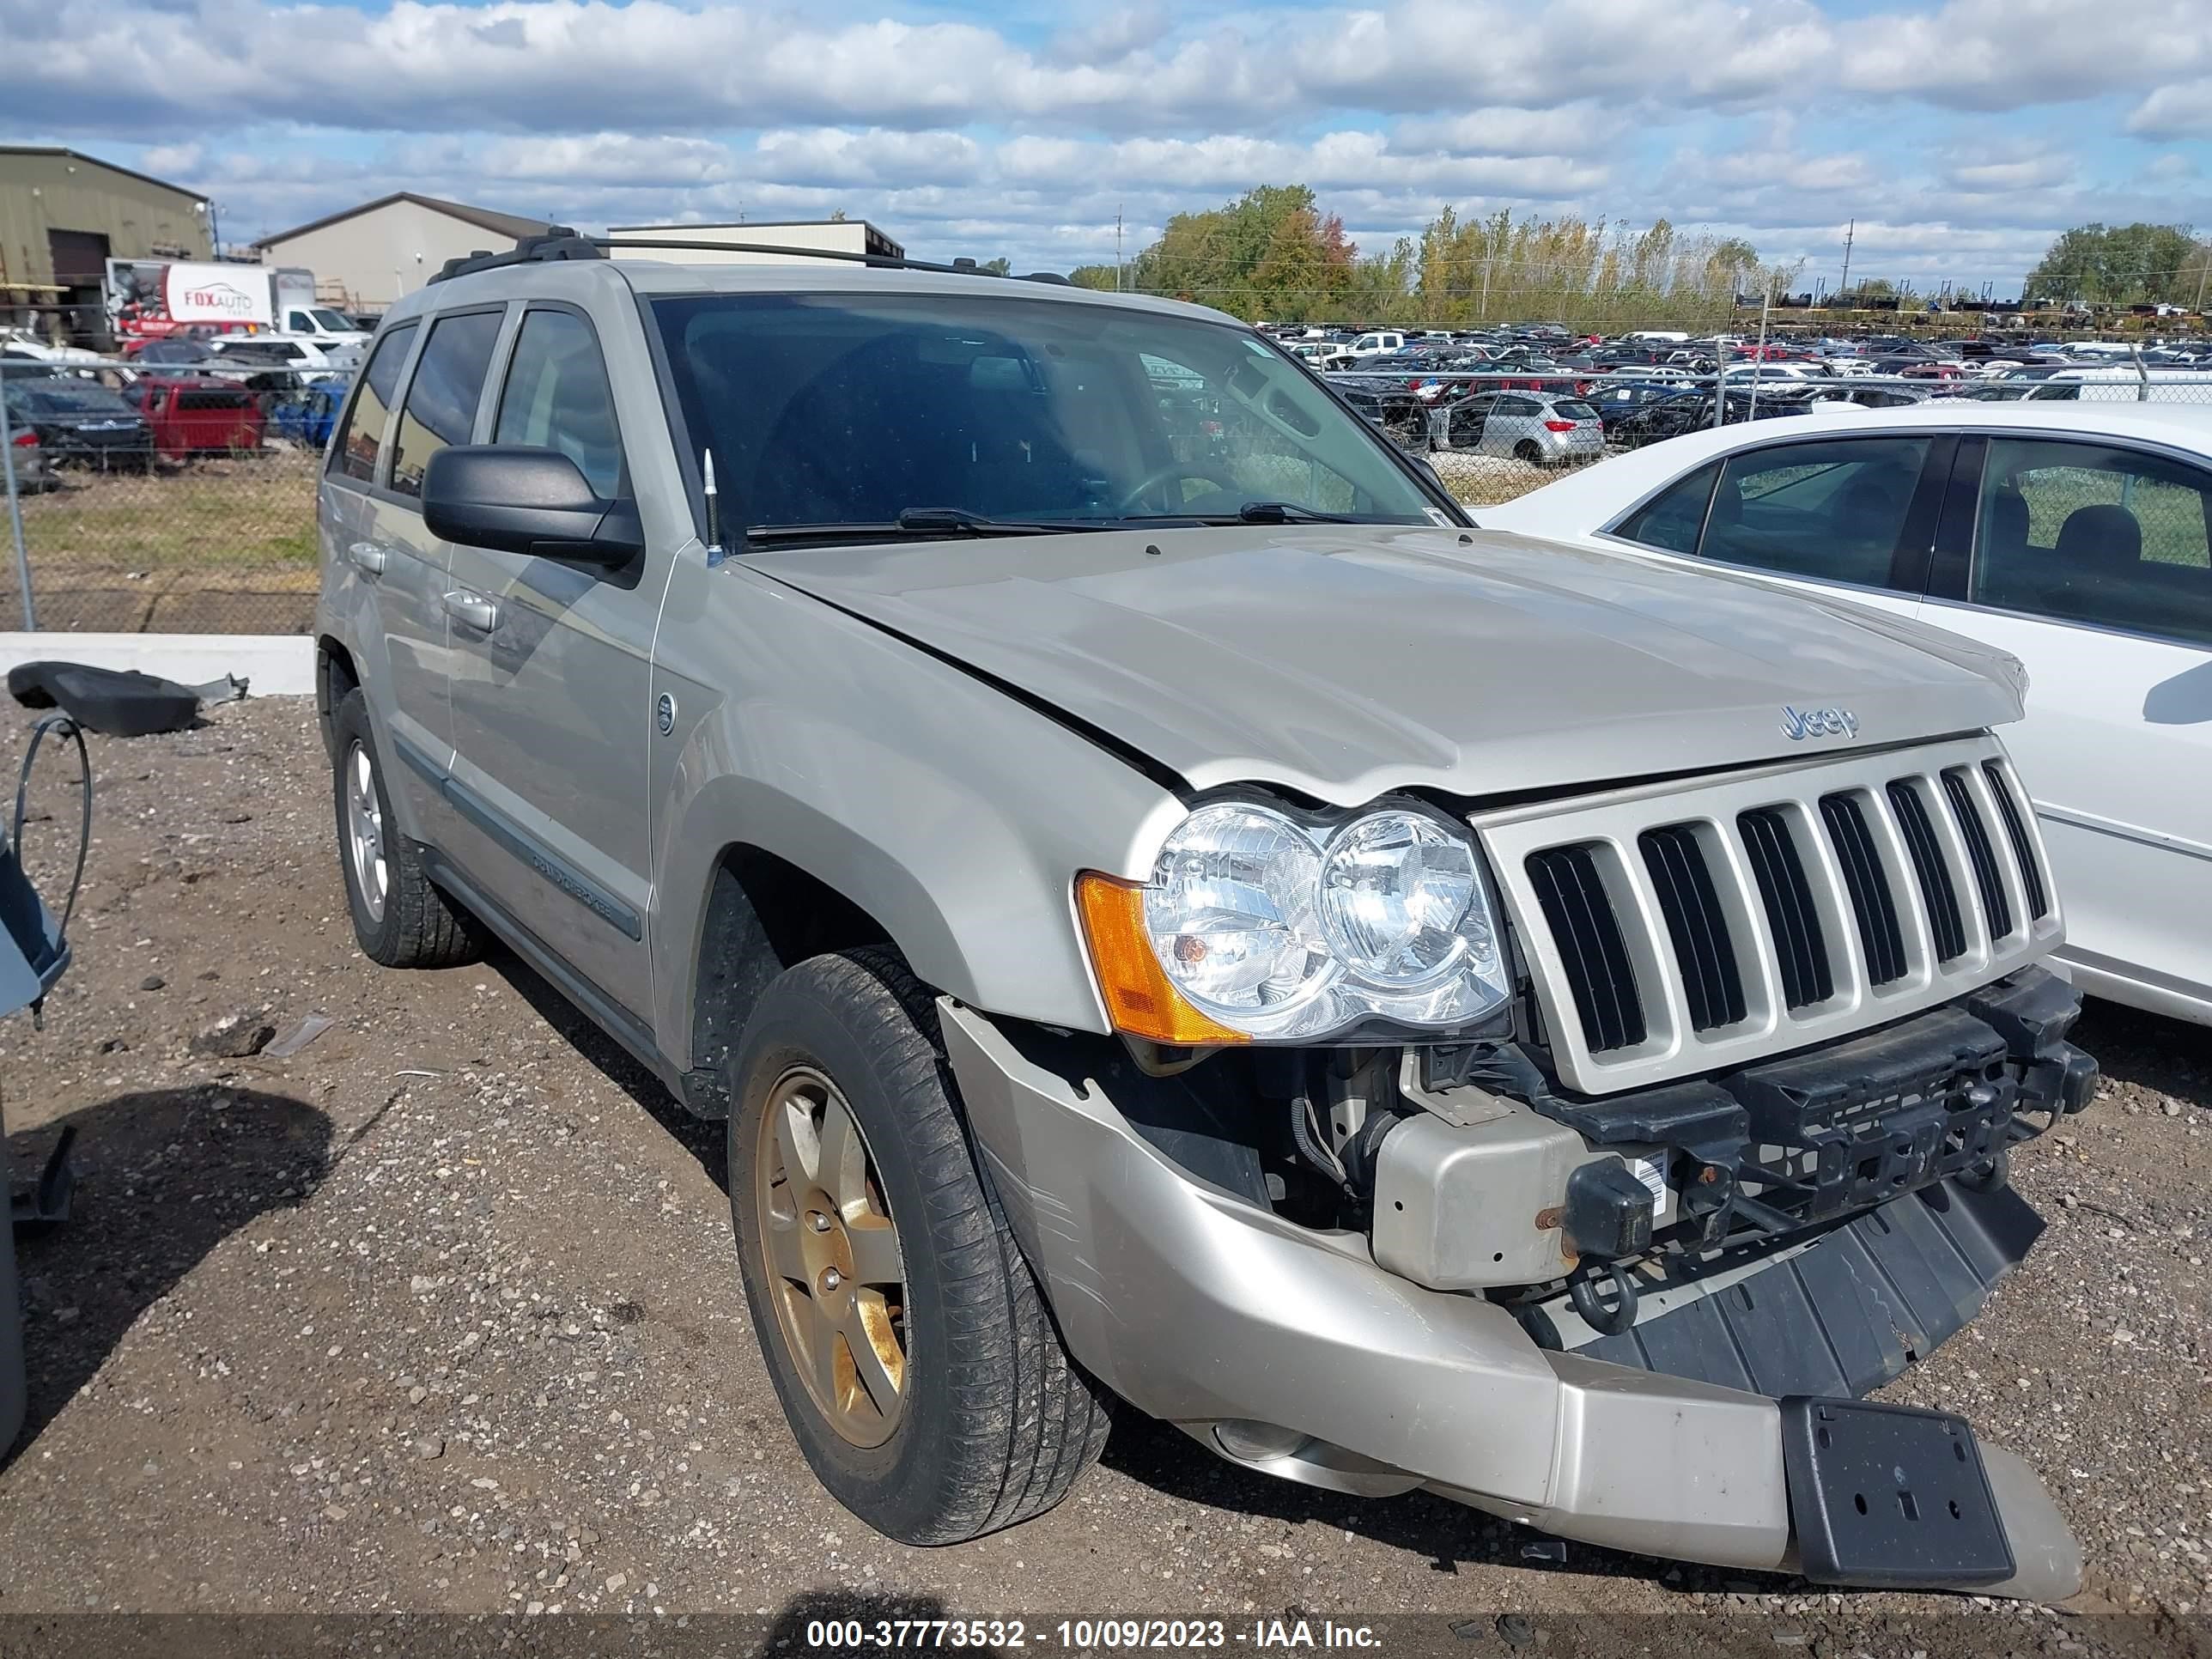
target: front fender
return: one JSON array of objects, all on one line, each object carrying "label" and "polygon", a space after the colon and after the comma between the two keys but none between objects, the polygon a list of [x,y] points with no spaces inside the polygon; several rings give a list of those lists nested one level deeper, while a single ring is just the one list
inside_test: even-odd
[{"label": "front fender", "polygon": [[1002,1015],[1096,1032],[1109,1029],[1073,914],[1073,880],[1088,868],[1138,878],[1183,805],[1159,783],[1049,715],[866,623],[731,564],[712,570],[686,559],[676,574],[656,652],[654,696],[674,701],[677,729],[662,740],[665,782],[656,777],[654,974],[656,1033],[665,1054],[692,1053],[692,989],[713,874],[726,849],[743,844],[774,854],[853,901],[884,927],[923,981],[962,1002]]}]

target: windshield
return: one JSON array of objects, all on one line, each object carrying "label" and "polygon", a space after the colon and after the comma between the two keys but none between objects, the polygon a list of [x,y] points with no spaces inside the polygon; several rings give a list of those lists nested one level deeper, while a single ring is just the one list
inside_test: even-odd
[{"label": "windshield", "polygon": [[315,308],[309,313],[321,329],[335,332],[349,332],[356,331],[350,321],[343,315],[330,308]]},{"label": "windshield", "polygon": [[890,524],[915,509],[948,508],[978,520],[1095,525],[1235,517],[1253,504],[1376,522],[1438,522],[1442,514],[1369,429],[1279,349],[1243,329],[1122,307],[1002,296],[832,294],[686,296],[653,302],[694,451],[711,448],[723,524],[747,527]]}]

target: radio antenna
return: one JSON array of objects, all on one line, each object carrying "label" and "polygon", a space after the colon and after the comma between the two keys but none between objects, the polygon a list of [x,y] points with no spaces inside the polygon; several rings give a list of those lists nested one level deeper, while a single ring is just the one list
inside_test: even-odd
[{"label": "radio antenna", "polygon": [[703,454],[703,494],[706,518],[708,550],[711,563],[716,561],[722,551],[720,522],[719,500],[712,448],[708,448]]}]

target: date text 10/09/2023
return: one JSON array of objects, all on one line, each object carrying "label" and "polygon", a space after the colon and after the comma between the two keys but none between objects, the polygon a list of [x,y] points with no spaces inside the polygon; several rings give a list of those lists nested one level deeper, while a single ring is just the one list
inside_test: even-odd
[{"label": "date text 10/09/2023", "polygon": [[1381,1637],[1366,1625],[1299,1619],[1256,1620],[1237,1625],[1221,1620],[1085,1618],[1042,1623],[1008,1619],[849,1618],[809,1620],[804,1632],[809,1650],[847,1651],[963,1649],[1001,1650],[1034,1647],[1079,1651],[1245,1648],[1263,1650],[1373,1650],[1381,1647]]}]

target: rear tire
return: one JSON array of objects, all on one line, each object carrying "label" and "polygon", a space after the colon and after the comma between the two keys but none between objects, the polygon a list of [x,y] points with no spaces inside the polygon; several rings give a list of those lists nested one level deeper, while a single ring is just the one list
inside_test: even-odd
[{"label": "rear tire", "polygon": [[[853,1514],[891,1538],[914,1546],[958,1543],[1030,1518],[1055,1505],[1103,1450],[1109,1425],[1105,1395],[1067,1355],[1036,1284],[969,1149],[942,1048],[933,1000],[888,947],[812,957],[785,972],[764,992],[736,1047],[728,1125],[729,1186],[741,1268],[756,1334],[787,1420],[815,1476]],[[896,1364],[879,1350],[868,1381],[888,1393],[873,1413],[857,1395],[864,1357],[850,1338],[817,1336],[843,1318],[845,1330],[881,1335],[884,1310],[896,1310]],[[843,1184],[817,1175],[839,1161],[807,1124],[828,1126],[835,1111],[848,1113],[860,1148]],[[824,1245],[853,1277],[845,1296],[872,1295],[872,1324],[840,1311],[838,1277],[814,1259]],[[886,1261],[879,1235],[886,1221],[896,1240],[896,1267],[861,1271],[863,1229],[846,1230],[853,1220],[879,1234],[868,1255]]]},{"label": "rear tire", "polygon": [[339,857],[356,936],[365,954],[381,965],[395,968],[433,968],[461,965],[481,957],[481,942],[463,912],[431,883],[423,867],[420,848],[400,832],[393,817],[364,691],[356,686],[345,693],[332,716],[333,799]]},{"label": "rear tire", "polygon": [[1516,446],[1514,452],[1515,458],[1529,465],[1541,465],[1543,459],[1542,451],[1533,441],[1523,440]]}]

